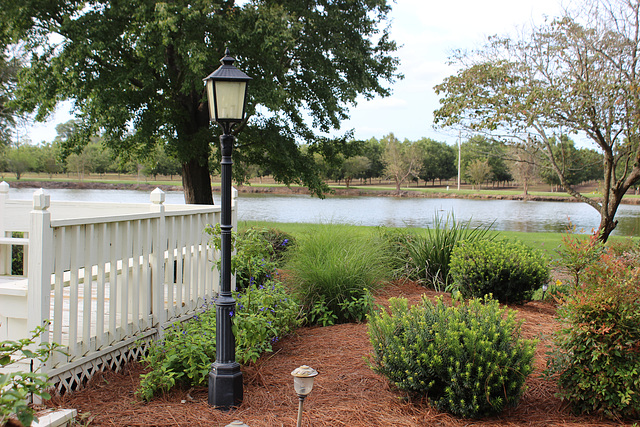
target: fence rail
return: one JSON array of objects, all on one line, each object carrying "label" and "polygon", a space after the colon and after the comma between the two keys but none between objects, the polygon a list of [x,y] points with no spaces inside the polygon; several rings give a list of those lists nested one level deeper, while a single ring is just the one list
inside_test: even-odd
[{"label": "fence rail", "polygon": [[[72,388],[106,366],[117,369],[125,360],[138,356],[143,349],[131,345],[156,337],[169,324],[189,317],[207,300],[212,298],[218,293],[219,275],[215,267],[218,254],[211,246],[204,227],[220,222],[220,207],[199,205],[164,205],[164,192],[158,189],[151,192],[151,204],[52,202],[44,190],[34,192],[33,202],[9,200],[6,182],[0,185],[1,239],[4,280],[0,284],[0,340],[25,338],[28,332],[49,321],[48,334],[43,335],[42,340],[62,344],[66,354],[57,354],[41,368],[57,381],[59,390]],[[12,275],[13,271],[5,269],[7,256],[13,245],[22,245],[26,250],[26,272],[23,277]],[[17,300],[27,309],[21,315],[14,310]],[[233,210],[234,226],[238,223],[234,196]],[[25,237],[13,237],[16,232],[23,233]],[[13,304],[3,303],[14,298]]]}]

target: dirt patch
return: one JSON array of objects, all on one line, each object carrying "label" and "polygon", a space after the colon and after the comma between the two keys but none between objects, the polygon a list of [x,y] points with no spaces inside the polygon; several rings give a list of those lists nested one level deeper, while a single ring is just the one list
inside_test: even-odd
[{"label": "dirt patch", "polygon": [[[325,327],[302,328],[276,345],[274,353],[265,355],[255,365],[243,367],[244,383],[244,400],[240,407],[229,412],[218,411],[207,404],[207,387],[173,391],[148,403],[137,400],[133,394],[139,383],[139,375],[145,371],[138,363],[129,363],[121,373],[104,373],[93,378],[85,389],[51,400],[53,406],[78,409],[80,416],[92,426],[223,426],[235,420],[241,420],[252,427],[295,426],[297,414],[297,398],[293,390],[290,371],[303,364],[308,364],[319,371],[313,391],[305,401],[303,425],[320,427],[339,426],[364,427],[413,426],[597,426],[622,425],[594,417],[576,416],[555,396],[557,390],[554,383],[541,376],[550,335],[557,326],[554,305],[541,302],[532,302],[515,308],[518,317],[524,320],[523,331],[525,336],[540,339],[535,359],[535,370],[526,383],[527,389],[518,407],[504,412],[500,416],[481,420],[460,419],[431,408],[423,401],[412,401],[403,393],[391,388],[385,379],[369,369],[367,358],[371,351],[365,324],[348,324]],[[440,294],[410,282],[404,282],[388,287],[376,299],[383,304],[392,296],[404,296],[412,303],[418,303],[424,293],[431,299]]]}]

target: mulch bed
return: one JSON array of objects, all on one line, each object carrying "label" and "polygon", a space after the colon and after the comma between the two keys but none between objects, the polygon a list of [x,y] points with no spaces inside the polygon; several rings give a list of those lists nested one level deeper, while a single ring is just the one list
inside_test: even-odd
[{"label": "mulch bed", "polygon": [[[133,395],[144,367],[137,363],[130,363],[119,373],[103,373],[94,377],[85,389],[63,396],[54,397],[49,404],[56,407],[78,409],[80,425],[105,426],[223,426],[235,420],[241,420],[251,427],[296,426],[298,400],[293,390],[291,371],[304,363],[319,371],[313,390],[304,403],[303,425],[321,427],[347,426],[351,427],[400,426],[597,426],[625,425],[585,416],[576,416],[554,395],[557,391],[555,384],[541,376],[550,335],[556,326],[554,305],[548,303],[532,302],[517,308],[519,318],[524,319],[523,332],[526,337],[540,339],[535,360],[535,370],[526,383],[528,388],[517,408],[507,410],[497,417],[479,420],[460,419],[429,407],[425,401],[410,401],[404,393],[391,388],[385,379],[368,368],[367,357],[371,353],[366,324],[346,324],[327,327],[302,328],[276,345],[275,352],[264,356],[254,365],[243,367],[244,383],[244,399],[240,408],[227,412],[214,409],[207,404],[207,387],[200,387],[189,390],[175,390],[148,403],[141,402]],[[382,304],[391,296],[404,296],[414,303],[424,294],[431,298],[439,294],[407,281],[388,288],[377,299]]]}]

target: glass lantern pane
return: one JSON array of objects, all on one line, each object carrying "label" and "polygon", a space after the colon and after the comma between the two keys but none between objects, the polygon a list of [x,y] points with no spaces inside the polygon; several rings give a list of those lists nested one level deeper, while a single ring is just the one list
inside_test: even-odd
[{"label": "glass lantern pane", "polygon": [[215,113],[214,92],[214,85],[213,81],[209,79],[206,82],[207,97],[210,117],[213,121],[216,117]]},{"label": "glass lantern pane", "polygon": [[294,377],[294,388],[297,394],[302,395],[308,395],[311,391],[313,386],[314,378],[312,377]]},{"label": "glass lantern pane", "polygon": [[245,94],[246,82],[223,81],[219,81],[215,83],[217,118],[219,120],[223,119],[238,120],[242,120],[243,107]]}]

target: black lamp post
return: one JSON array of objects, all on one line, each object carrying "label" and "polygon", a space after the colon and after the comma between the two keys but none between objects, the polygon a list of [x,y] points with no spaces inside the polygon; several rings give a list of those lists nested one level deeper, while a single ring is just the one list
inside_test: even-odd
[{"label": "black lamp post", "polygon": [[235,59],[231,57],[228,48],[221,60],[222,65],[205,79],[211,119],[221,125],[224,134],[220,136],[222,158],[221,165],[221,269],[220,291],[216,303],[216,360],[212,365],[209,375],[208,404],[226,410],[241,403],[243,396],[243,382],[239,364],[235,360],[235,338],[232,331],[232,319],[235,309],[236,303],[231,294],[231,240],[232,222],[231,209],[232,153],[235,137],[230,133],[233,126],[244,119],[244,112],[247,82],[252,79],[234,66]]}]

